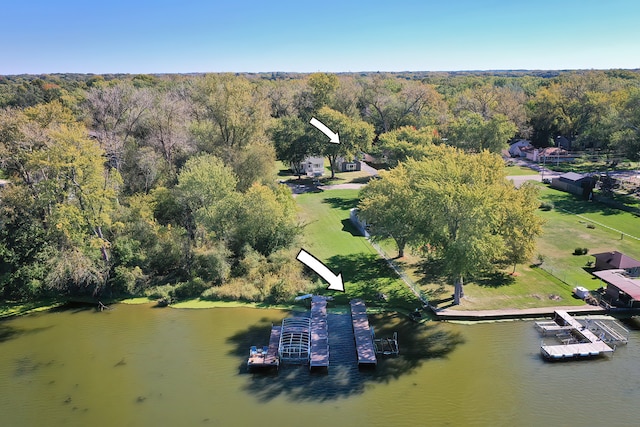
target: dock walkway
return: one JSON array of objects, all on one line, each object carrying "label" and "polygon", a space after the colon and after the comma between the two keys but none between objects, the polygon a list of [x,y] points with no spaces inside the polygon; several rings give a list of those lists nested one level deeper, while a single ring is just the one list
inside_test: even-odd
[{"label": "dock walkway", "polygon": [[329,366],[329,344],[327,318],[327,305],[326,298],[321,296],[313,296],[311,304],[310,323],[310,357],[309,361],[311,370],[316,367],[324,368]]},{"label": "dock walkway", "polygon": [[360,366],[375,366],[377,362],[374,345],[366,311],[366,307],[364,303],[361,299],[354,299],[350,301],[352,323],[356,345],[358,364]]},{"label": "dock walkway", "polygon": [[268,349],[265,358],[265,363],[272,364],[279,364],[278,350],[281,332],[281,326],[272,326],[269,343]]}]

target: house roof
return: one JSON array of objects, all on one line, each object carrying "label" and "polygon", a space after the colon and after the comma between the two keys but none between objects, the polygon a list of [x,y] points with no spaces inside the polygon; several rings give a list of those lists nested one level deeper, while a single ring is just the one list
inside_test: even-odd
[{"label": "house roof", "polygon": [[567,173],[560,175],[560,177],[558,178],[568,181],[577,182],[583,179],[585,176],[581,174],[573,172],[567,172]]},{"label": "house roof", "polygon": [[632,298],[632,299],[640,301],[640,280],[631,279],[623,275],[624,270],[618,269],[614,269],[610,270],[604,270],[592,273],[593,274],[609,284],[614,286]]},{"label": "house roof", "polygon": [[592,255],[598,260],[602,260],[613,267],[619,269],[628,269],[633,268],[640,267],[640,261],[636,260],[617,251],[610,252],[605,252]]}]

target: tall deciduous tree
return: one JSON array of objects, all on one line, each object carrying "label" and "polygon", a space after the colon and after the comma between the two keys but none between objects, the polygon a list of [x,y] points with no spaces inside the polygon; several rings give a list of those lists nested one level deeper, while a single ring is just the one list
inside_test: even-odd
[{"label": "tall deciduous tree", "polygon": [[513,273],[515,273],[517,264],[524,263],[532,258],[535,248],[535,240],[542,232],[543,219],[535,213],[539,205],[538,188],[534,185],[528,182],[517,188],[506,188],[502,200],[508,205],[500,211],[503,213],[501,232],[505,243],[505,257],[507,261],[513,264]]},{"label": "tall deciduous tree", "polygon": [[326,136],[320,132],[314,132],[314,138],[323,155],[327,156],[330,162],[331,168],[331,178],[335,177],[336,165],[338,157],[353,157],[362,152],[368,151],[374,137],[374,130],[373,126],[363,121],[351,119],[343,114],[324,106],[317,114],[316,118],[326,125],[334,132],[338,132],[340,139],[340,144],[329,143]]},{"label": "tall deciduous tree", "polygon": [[426,156],[434,143],[439,143],[442,141],[437,130],[433,127],[425,127],[418,129],[409,126],[405,126],[380,135],[378,141],[372,149],[372,153],[386,158],[386,163],[393,167],[409,158],[420,159]]},{"label": "tall deciduous tree", "polygon": [[432,147],[428,156],[419,161],[410,159],[382,177],[380,182],[372,183],[371,189],[364,189],[361,206],[365,220],[372,222],[372,232],[395,238],[400,252],[405,242],[414,241],[422,243],[441,259],[446,271],[454,281],[454,303],[458,304],[464,295],[463,288],[464,278],[507,258],[512,262],[519,262],[528,256],[540,229],[539,221],[535,215],[535,192],[528,187],[516,191],[506,180],[503,161],[498,155],[487,152],[469,154],[459,149],[441,145]]},{"label": "tall deciduous tree", "polygon": [[370,182],[360,193],[359,216],[370,225],[370,232],[374,240],[392,238],[396,243],[399,258],[403,258],[406,245],[417,235],[416,231],[418,214],[416,203],[418,199],[412,188],[406,168],[401,164],[389,172],[381,171],[381,179]]},{"label": "tall deciduous tree", "polygon": [[448,136],[451,144],[468,151],[477,152],[484,150],[498,153],[507,146],[507,142],[514,136],[517,130],[515,124],[502,114],[495,114],[490,119],[486,120],[478,113],[465,112],[450,125]]}]

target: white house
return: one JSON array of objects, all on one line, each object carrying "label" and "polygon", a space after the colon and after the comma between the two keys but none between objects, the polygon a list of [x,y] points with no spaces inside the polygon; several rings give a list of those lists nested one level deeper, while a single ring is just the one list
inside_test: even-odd
[{"label": "white house", "polygon": [[[300,169],[302,172],[302,174],[313,177],[323,176],[325,171],[324,164],[324,157],[318,157],[310,156],[300,163]],[[291,168],[295,171],[295,168]]]},{"label": "white house", "polygon": [[524,149],[528,149],[529,147],[533,148],[528,140],[520,140],[510,144],[509,151],[510,157],[526,157],[526,153]]}]

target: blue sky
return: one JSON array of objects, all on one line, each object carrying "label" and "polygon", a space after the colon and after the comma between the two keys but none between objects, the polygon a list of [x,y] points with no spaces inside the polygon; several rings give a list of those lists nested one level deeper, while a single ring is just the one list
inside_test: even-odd
[{"label": "blue sky", "polygon": [[517,69],[581,69],[640,68],[640,0],[517,0],[369,1],[329,0],[324,1],[282,0],[269,2],[252,0],[166,1],[115,0],[102,2],[67,0],[7,1],[0,9],[0,74],[77,72],[84,73],[262,72],[275,71],[311,72],[374,71],[431,71]]}]

